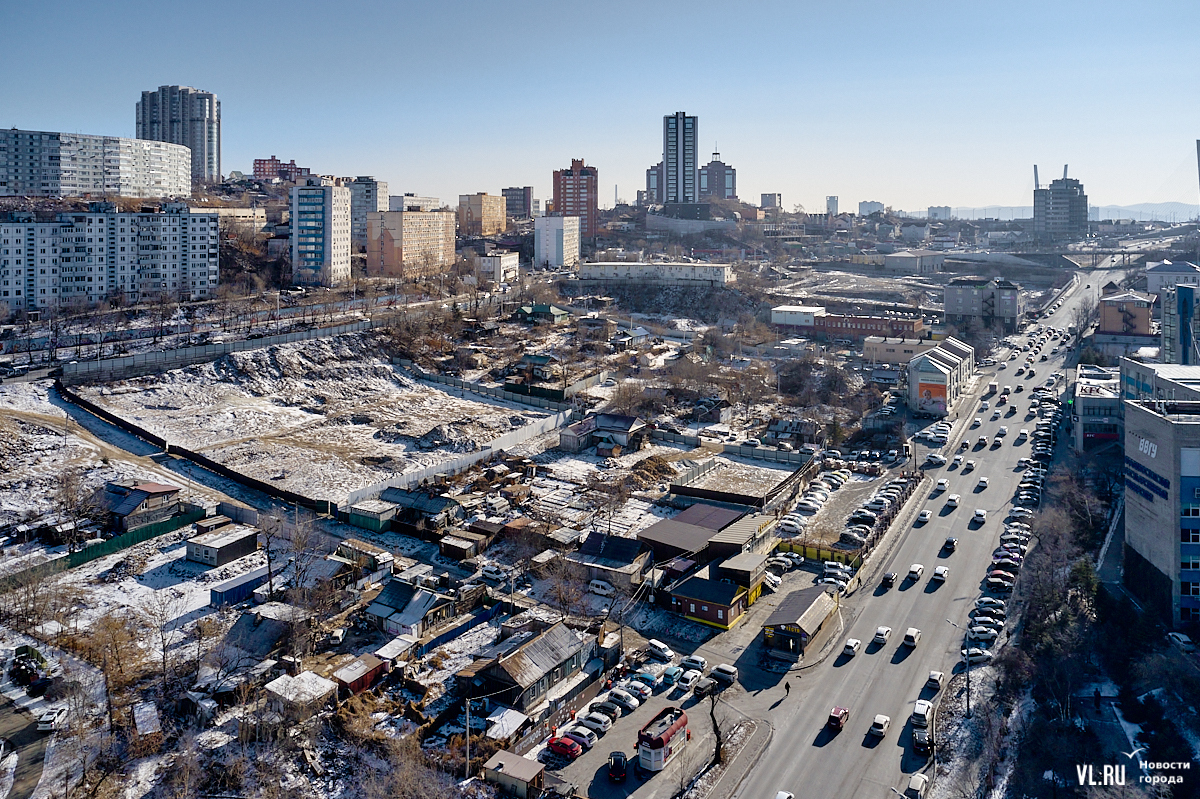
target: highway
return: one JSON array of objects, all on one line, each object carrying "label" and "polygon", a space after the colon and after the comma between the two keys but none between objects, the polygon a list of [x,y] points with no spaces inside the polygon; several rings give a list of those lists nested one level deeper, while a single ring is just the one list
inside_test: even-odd
[{"label": "highway", "polygon": [[[1003,370],[992,367],[978,370],[975,395],[960,399],[958,423],[944,452],[949,459],[962,438],[973,442],[964,457],[975,459],[979,467],[966,474],[950,466],[929,470],[928,488],[910,500],[934,513],[929,523],[910,528],[882,565],[867,563],[868,580],[856,594],[843,602],[857,613],[843,614],[854,619],[838,639],[838,650],[848,637],[863,640],[863,648],[853,657],[835,654],[804,673],[790,697],[767,713],[776,730],[769,748],[735,795],[749,799],[769,799],[781,790],[812,797],[885,797],[892,787],[903,793],[910,774],[926,768],[932,761],[912,753],[910,714],[917,699],[940,699],[936,692],[922,688],[931,669],[950,673],[959,671],[964,634],[945,619],[964,626],[975,599],[983,594],[982,582],[1022,472],[1015,469],[1018,458],[1030,455],[1029,442],[1015,443],[1020,428],[1033,429],[1037,420],[1026,417],[1030,390],[1062,367],[1069,350],[1035,364],[1036,377],[1012,374],[1026,353]],[[1120,273],[1083,272],[1058,312],[1036,324],[1066,329],[1080,300]],[[1025,384],[1025,392],[1012,395],[1020,412],[993,421],[990,413],[975,410],[992,379],[1003,385]],[[835,735],[824,728],[831,706],[846,706],[851,713],[844,729]],[[993,438],[1002,424],[1009,430],[1002,447],[981,449],[973,443],[980,434]],[[891,728],[881,740],[867,735],[875,714],[891,716]],[[912,650],[901,643],[908,626],[923,630],[919,644]],[[880,624],[893,628],[889,642],[881,647],[870,642]],[[912,563],[924,564],[924,577],[914,583],[903,578]],[[894,571],[901,577],[891,590],[879,586],[879,574]],[[930,581],[935,566],[951,569],[944,585]],[[969,523],[976,507],[987,510],[987,521],[980,526]],[[941,551],[944,540],[951,535],[958,538],[958,549],[951,554]],[[953,493],[962,496],[958,509],[946,508],[946,496]],[[938,478],[947,478],[950,488],[940,493],[933,488]],[[988,476],[990,485],[982,490],[975,488],[980,476]],[[975,416],[983,418],[980,428],[969,428]],[[730,697],[744,711],[754,710]]]}]

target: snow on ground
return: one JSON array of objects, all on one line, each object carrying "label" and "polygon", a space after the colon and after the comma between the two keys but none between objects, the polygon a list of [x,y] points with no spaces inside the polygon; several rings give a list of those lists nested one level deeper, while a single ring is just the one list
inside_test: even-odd
[{"label": "snow on ground", "polygon": [[420,683],[429,687],[426,703],[430,703],[445,692],[447,682],[459,671],[472,662],[472,655],[495,643],[500,635],[500,619],[485,624],[481,624],[456,638],[440,646],[422,659],[423,670],[415,674],[415,679]]},{"label": "snow on ground", "polygon": [[720,467],[709,472],[690,484],[691,487],[761,496],[783,480],[797,468],[771,464],[744,459],[723,456],[718,459]]},{"label": "snow on ground", "polygon": [[545,416],[542,412],[511,404],[460,397],[408,377],[379,354],[370,336],[355,334],[230,354],[214,362],[80,391],[91,399],[175,443],[203,453],[240,472],[307,496],[341,501],[347,492],[413,469],[442,462],[458,454],[477,451],[495,438]]}]

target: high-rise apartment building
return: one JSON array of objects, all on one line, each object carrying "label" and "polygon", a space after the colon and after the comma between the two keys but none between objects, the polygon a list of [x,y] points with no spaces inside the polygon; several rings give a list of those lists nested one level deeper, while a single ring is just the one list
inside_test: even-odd
[{"label": "high-rise apartment building", "polygon": [[831,217],[837,216],[839,212],[839,200],[838,196],[826,196],[826,213]]},{"label": "high-rise apartment building", "polygon": [[269,180],[277,178],[290,182],[294,182],[301,178],[311,175],[311,169],[297,166],[294,159],[285,163],[273,155],[267,159],[254,159],[253,166],[253,175],[256,180]]},{"label": "high-rise apartment building", "polygon": [[1047,188],[1036,188],[1034,192],[1034,234],[1036,238],[1046,240],[1084,238],[1088,231],[1088,202],[1082,183],[1076,179],[1066,178],[1065,173],[1063,178],[1052,181]]},{"label": "high-rise apartment building", "polygon": [[699,195],[701,199],[708,197],[716,197],[724,199],[736,200],[736,171],[733,167],[721,162],[719,153],[713,152],[711,162],[699,169]]},{"label": "high-rise apartment building", "polygon": [[927,210],[927,218],[930,220],[949,221],[951,217],[951,207],[947,206],[929,206]]},{"label": "high-rise apartment building", "polygon": [[532,219],[534,215],[533,208],[533,187],[527,186],[525,187],[512,187],[502,189],[502,195],[505,199],[507,216],[512,219]]},{"label": "high-rise apartment building", "polygon": [[193,211],[181,203],[171,203],[153,211],[119,212],[113,203],[93,203],[86,212],[62,212],[52,221],[39,221],[32,212],[13,212],[0,219],[0,302],[13,310],[41,310],[60,305],[98,303],[118,296],[130,303],[166,296],[177,300],[201,300],[213,297],[218,283],[218,214],[207,211]]},{"label": "high-rise apartment building", "polygon": [[389,197],[389,211],[431,211],[441,207],[441,200],[435,197],[419,196],[412,193],[406,193],[402,195],[393,195]]},{"label": "high-rise apartment building", "polygon": [[661,203],[698,203],[698,154],[697,150],[698,118],[681,112],[663,117],[663,175]]},{"label": "high-rise apartment building", "polygon": [[580,261],[580,221],[578,217],[566,216],[548,216],[535,219],[534,257],[534,268],[558,268],[577,266]]},{"label": "high-rise apartment building", "polygon": [[553,172],[553,192],[554,214],[566,217],[573,216],[580,218],[580,235],[585,238],[592,238],[598,234],[598,173],[595,167],[585,166],[583,159],[572,159],[571,167]]},{"label": "high-rise apartment building", "polygon": [[331,179],[309,176],[291,189],[290,208],[291,228],[292,283],[297,284],[335,286],[348,280],[350,275],[351,233],[351,190],[344,186],[336,186]]},{"label": "high-rise apartment building", "polygon": [[760,208],[765,209],[769,208],[782,209],[782,195],[779,193],[766,193],[761,195],[760,204]]},{"label": "high-rise apartment building", "polygon": [[157,91],[143,91],[136,105],[136,138],[141,139],[168,142],[188,147],[191,154],[191,179],[196,182],[218,182],[222,179],[221,164],[221,105],[215,94],[185,86],[160,86]]},{"label": "high-rise apartment building", "polygon": [[663,162],[660,162],[646,170],[646,188],[644,192],[644,204],[651,205],[663,203]]},{"label": "high-rise apartment building", "polygon": [[446,273],[455,264],[455,213],[448,211],[397,210],[367,213],[366,271],[368,276],[407,278]]},{"label": "high-rise apartment building", "polygon": [[186,147],[163,142],[94,135],[9,129],[0,131],[0,196],[167,198],[191,196],[190,164],[192,155]]},{"label": "high-rise apartment building", "polygon": [[360,176],[351,181],[345,181],[351,192],[351,239],[355,251],[364,251],[367,245],[367,213],[389,211],[388,183],[376,180],[373,176]]},{"label": "high-rise apartment building", "polygon": [[506,227],[506,202],[504,196],[490,195],[484,192],[471,195],[459,195],[458,226],[460,235],[481,236],[488,236],[502,233]]},{"label": "high-rise apartment building", "polygon": [[882,212],[886,209],[883,203],[875,201],[860,201],[858,205],[858,216],[868,216],[874,213]]}]

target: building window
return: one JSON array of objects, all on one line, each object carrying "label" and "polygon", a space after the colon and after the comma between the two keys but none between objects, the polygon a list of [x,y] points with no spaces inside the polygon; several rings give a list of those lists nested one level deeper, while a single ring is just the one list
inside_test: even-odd
[{"label": "building window", "polygon": [[1183,528],[1180,532],[1180,539],[1181,543],[1200,543],[1200,530]]},{"label": "building window", "polygon": [[1200,596],[1200,582],[1184,581],[1180,583],[1180,596]]}]

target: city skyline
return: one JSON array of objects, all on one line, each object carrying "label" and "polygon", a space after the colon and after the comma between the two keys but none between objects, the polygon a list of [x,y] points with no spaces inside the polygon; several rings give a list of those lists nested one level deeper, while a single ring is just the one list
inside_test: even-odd
[{"label": "city skyline", "polygon": [[[645,167],[661,159],[662,117],[682,109],[700,119],[699,153],[717,152],[738,171],[740,197],[780,192],[786,209],[823,210],[826,195],[837,195],[847,210],[868,199],[913,212],[939,204],[959,208],[1033,205],[1032,164],[1068,165],[1095,205],[1198,201],[1196,142],[1200,113],[1179,99],[1189,96],[1196,69],[1190,62],[1160,69],[1161,53],[1189,49],[1188,33],[1200,10],[1185,3],[1155,3],[1155,12],[1113,3],[1010,4],[1003,15],[934,2],[901,16],[878,2],[852,8],[775,4],[719,22],[743,60],[726,68],[709,57],[641,88],[636,80],[605,80],[641,63],[658,22],[670,21],[698,40],[724,6],[667,3],[649,10],[620,2],[605,16],[529,2],[498,8],[471,3],[453,10],[361,3],[348,11],[299,2],[286,17],[221,1],[209,7],[214,18],[233,22],[214,26],[210,46],[187,49],[152,32],[183,18],[183,10],[126,1],[113,10],[67,2],[68,13],[27,4],[5,9],[12,42],[1,55],[2,126],[133,137],[130,106],[142,90],[159,85],[199,86],[222,98],[222,169],[251,173],[254,159],[276,154],[328,175],[375,175],[398,191],[446,197],[532,184],[539,200],[551,197],[552,172],[577,157],[600,170],[600,206],[611,207],[615,192],[631,203],[645,182]],[[556,42],[566,34],[591,36],[602,53],[581,114],[576,74],[556,73],[536,46],[510,74],[529,75],[482,117],[464,111],[471,96],[487,105],[469,60],[453,57],[458,50],[481,52],[505,39]],[[287,82],[287,49],[269,41],[298,41],[314,30],[329,48],[394,50],[430,68],[395,82],[388,60],[336,59],[301,92]],[[67,47],[76,57],[47,61],[38,54]],[[138,51],[138,59],[112,59],[112,52]],[[104,69],[79,70],[86,61],[104,62]],[[270,39],[253,37],[254,30],[271,30]]]}]

